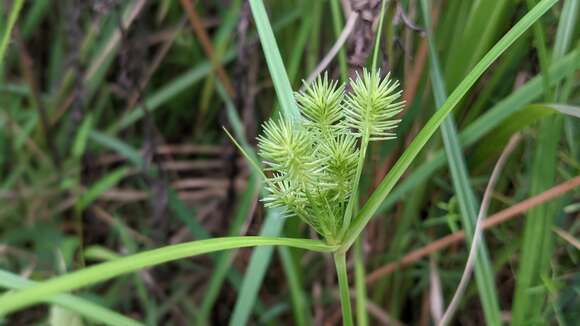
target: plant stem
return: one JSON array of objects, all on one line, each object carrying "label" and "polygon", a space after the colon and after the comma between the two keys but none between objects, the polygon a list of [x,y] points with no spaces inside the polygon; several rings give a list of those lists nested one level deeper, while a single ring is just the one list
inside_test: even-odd
[{"label": "plant stem", "polygon": [[356,317],[358,326],[365,326],[369,325],[367,311],[366,307],[367,305],[367,293],[365,281],[365,272],[363,252],[362,245],[362,237],[360,237],[355,241],[354,254],[355,282],[356,298],[355,302],[356,306]]},{"label": "plant stem", "polygon": [[349,228],[351,224],[354,208],[358,202],[358,190],[363,167],[365,161],[367,148],[369,143],[369,132],[366,130],[362,137],[358,163],[357,166],[357,170],[354,179],[352,191],[350,198],[348,202],[343,221],[343,224],[339,235],[339,239],[344,239]]},{"label": "plant stem", "polygon": [[341,305],[342,309],[343,325],[348,326],[353,326],[353,319],[351,306],[347,272],[346,265],[346,253],[342,252],[336,252],[334,255],[335,264],[336,268],[339,285],[340,297]]}]

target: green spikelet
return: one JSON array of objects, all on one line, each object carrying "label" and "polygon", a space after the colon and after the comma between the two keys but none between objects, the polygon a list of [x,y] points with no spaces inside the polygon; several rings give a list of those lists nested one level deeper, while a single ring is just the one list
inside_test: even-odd
[{"label": "green spikelet", "polygon": [[298,121],[290,121],[281,116],[264,123],[262,132],[258,138],[258,153],[265,166],[267,196],[263,200],[266,207],[284,207],[286,216],[298,217],[313,228],[330,243],[339,243],[341,231],[350,220],[345,218],[354,187],[358,181],[368,141],[391,139],[395,136],[392,131],[400,121],[394,117],[403,109],[403,103],[398,100],[402,91],[398,90],[398,82],[391,80],[388,75],[381,80],[379,72],[373,73],[364,70],[362,77],[357,75],[356,80],[351,80],[352,92],[345,97],[344,87],[337,82],[329,80],[327,74],[319,78],[310,85],[306,85],[304,91],[296,94],[301,116]]},{"label": "green spikelet", "polygon": [[355,135],[361,137],[366,134],[371,141],[376,140],[385,140],[397,138],[395,134],[391,132],[399,124],[400,120],[395,118],[402,110],[405,102],[399,101],[402,91],[398,90],[399,82],[391,79],[389,74],[383,79],[380,78],[380,71],[371,73],[364,69],[362,78],[357,74],[356,80],[351,80],[352,92],[346,97],[345,114],[345,125],[354,130]]}]

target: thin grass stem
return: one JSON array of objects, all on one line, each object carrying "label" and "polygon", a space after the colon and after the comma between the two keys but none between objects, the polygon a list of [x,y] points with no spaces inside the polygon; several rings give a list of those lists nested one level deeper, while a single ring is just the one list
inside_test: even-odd
[{"label": "thin grass stem", "polygon": [[334,255],[335,264],[336,268],[339,285],[340,297],[343,321],[343,325],[348,326],[353,326],[353,320],[351,304],[348,281],[347,269],[346,264],[346,254],[343,252],[336,252]]}]

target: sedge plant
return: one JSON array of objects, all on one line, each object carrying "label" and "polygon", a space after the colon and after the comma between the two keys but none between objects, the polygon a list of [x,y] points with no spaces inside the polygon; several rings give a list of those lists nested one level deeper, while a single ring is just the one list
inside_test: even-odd
[{"label": "sedge plant", "polygon": [[[275,44],[275,40],[261,0],[250,0],[261,43],[265,50],[268,65],[284,114],[265,123],[258,141],[259,155],[264,162],[264,170],[260,169],[255,160],[250,160],[265,178],[267,193],[263,200],[266,206],[281,209],[286,215],[300,218],[320,234],[324,241],[272,236],[250,236],[215,238],[165,246],[89,267],[54,278],[21,290],[0,294],[0,316],[19,310],[39,302],[51,300],[57,294],[74,290],[128,273],[176,260],[217,251],[260,246],[284,246],[334,254],[339,282],[344,324],[353,325],[350,304],[345,255],[421,150],[486,69],[547,11],[555,4],[558,0],[542,0],[503,36],[483,57],[464,78],[419,132],[377,187],[369,196],[367,202],[354,214],[359,182],[368,145],[372,141],[393,139],[398,120],[397,116],[403,107],[397,82],[387,76],[382,78],[379,71],[365,71],[350,82],[351,91],[346,95],[343,87],[323,76],[294,97],[288,91],[290,85],[285,75],[280,55]],[[293,110],[295,101],[299,110]]]},{"label": "sedge plant", "polygon": [[[370,142],[396,139],[394,131],[400,121],[397,117],[404,107],[398,81],[391,79],[389,74],[382,78],[380,71],[369,71],[364,69],[361,76],[357,73],[356,78],[350,80],[351,91],[346,94],[344,85],[339,85],[337,81],[329,80],[328,75],[320,76],[295,96],[299,109],[299,119],[289,118],[281,115],[264,122],[262,134],[258,136],[258,153],[264,164],[263,174],[268,194],[262,199],[266,207],[281,208],[285,216],[299,218],[315,230],[330,246],[343,245],[345,235],[351,224],[358,186],[363,168],[367,149]],[[337,251],[334,255],[339,282],[345,324],[353,324],[350,304],[344,251]],[[258,168],[258,164],[239,147],[253,166]]]}]

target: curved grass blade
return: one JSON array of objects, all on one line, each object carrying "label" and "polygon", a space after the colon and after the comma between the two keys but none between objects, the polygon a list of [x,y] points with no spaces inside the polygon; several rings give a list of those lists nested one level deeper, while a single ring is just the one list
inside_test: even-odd
[{"label": "curved grass blade", "polygon": [[412,162],[443,121],[480,77],[491,64],[512,44],[536,21],[550,8],[558,1],[556,0],[543,0],[529,12],[507,33],[496,44],[478,63],[451,94],[444,104],[432,117],[401,156],[373,193],[358,215],[353,224],[349,229],[344,243],[341,250],[346,250],[351,246],[380,206],[383,201]]},{"label": "curved grass blade", "polygon": [[113,278],[117,276],[176,260],[222,250],[260,246],[283,246],[287,246],[321,252],[333,252],[337,246],[331,246],[316,240],[274,237],[248,236],[246,237],[234,237],[218,238],[196,241],[168,246],[140,253],[90,267],[49,280],[34,287],[0,296],[0,315],[4,315],[42,301],[60,293],[74,290]]},{"label": "curved grass blade", "polygon": [[[529,81],[509,96],[494,106],[460,133],[460,141],[463,147],[470,146],[487,135],[492,134],[494,130],[515,113],[523,113],[527,109],[527,105],[542,94],[543,78],[541,75]],[[443,151],[438,151],[432,155],[432,159],[421,165],[398,186],[393,190],[379,208],[377,212],[382,213],[390,208],[401,199],[418,184],[424,181],[445,164],[446,160]],[[554,63],[550,70],[551,80],[552,85],[564,78],[569,71],[573,71],[580,66],[580,62],[579,58],[580,52],[576,51],[567,55],[566,57],[559,61]]]},{"label": "curved grass blade", "polygon": [[9,14],[7,23],[1,37],[0,42],[0,72],[3,68],[3,61],[7,47],[8,48],[10,37],[12,33],[13,28],[18,18],[21,9],[24,3],[24,0],[15,0],[12,4],[10,14]]},{"label": "curved grass blade", "polygon": [[[68,294],[61,294],[48,299],[47,301],[53,304],[60,306],[69,310],[75,312],[92,321],[112,326],[143,326],[143,324],[139,322],[124,316],[118,313],[103,307],[84,299]],[[34,287],[37,283],[0,269],[0,287],[3,287],[11,289],[24,289]]]}]

